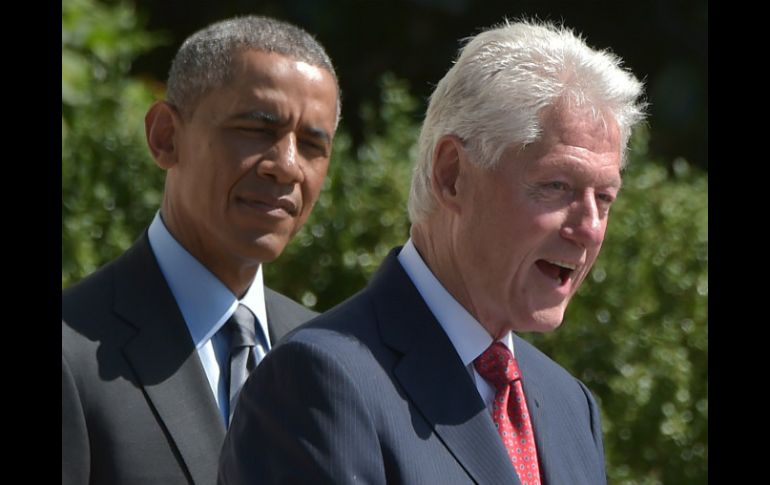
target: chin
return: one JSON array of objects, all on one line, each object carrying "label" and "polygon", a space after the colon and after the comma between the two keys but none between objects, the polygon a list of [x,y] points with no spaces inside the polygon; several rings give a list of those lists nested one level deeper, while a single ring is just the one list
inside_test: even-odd
[{"label": "chin", "polygon": [[274,261],[281,255],[287,244],[287,241],[282,238],[277,238],[266,236],[264,236],[250,243],[247,252],[250,259],[264,263],[269,263]]},{"label": "chin", "polygon": [[522,326],[522,328],[517,328],[513,330],[520,332],[547,333],[551,332],[555,330],[561,325],[561,321],[554,323],[534,322],[528,325]]},{"label": "chin", "polygon": [[559,328],[562,323],[564,315],[563,309],[559,308],[546,309],[548,310],[535,311],[526,317],[519,320],[520,324],[513,330],[524,332],[546,333],[551,332]]}]

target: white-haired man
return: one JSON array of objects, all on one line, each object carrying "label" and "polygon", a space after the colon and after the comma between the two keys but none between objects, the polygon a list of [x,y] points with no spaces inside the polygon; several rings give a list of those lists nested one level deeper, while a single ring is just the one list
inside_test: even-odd
[{"label": "white-haired man", "polygon": [[403,248],[393,250],[364,290],[290,335],[260,366],[245,387],[221,456],[219,484],[271,483],[398,484],[505,484],[598,485],[606,482],[599,408],[585,385],[513,332],[554,330],[560,325],[566,307],[599,255],[611,206],[620,189],[622,161],[632,125],[643,118],[642,85],[610,53],[594,51],[567,29],[522,21],[487,30],[470,40],[432,95],[420,139],[420,151],[409,201],[411,237]]}]

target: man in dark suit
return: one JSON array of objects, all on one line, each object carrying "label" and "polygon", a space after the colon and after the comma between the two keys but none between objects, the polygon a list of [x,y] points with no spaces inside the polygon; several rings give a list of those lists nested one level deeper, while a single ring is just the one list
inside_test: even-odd
[{"label": "man in dark suit", "polygon": [[523,21],[486,30],[469,41],[432,95],[419,141],[420,155],[413,177],[409,204],[411,237],[403,248],[392,251],[364,291],[290,334],[266,358],[245,385],[221,455],[219,484],[274,483],[387,484],[509,484],[598,485],[606,483],[599,408],[587,388],[567,371],[512,332],[555,330],[560,324],[567,305],[599,254],[611,205],[620,188],[622,162],[631,127],[643,118],[642,85],[611,55],[591,49],[566,28]]},{"label": "man in dark suit", "polygon": [[156,163],[167,172],[161,209],[145,233],[124,255],[62,293],[62,484],[215,484],[218,456],[241,384],[272,344],[290,330],[315,315],[297,303],[263,286],[261,264],[276,259],[310,214],[326,174],[340,111],[337,77],[325,50],[306,32],[290,24],[262,17],[241,17],[213,24],[187,39],[174,59],[168,81],[167,100],[155,103],[146,115],[146,139]]}]

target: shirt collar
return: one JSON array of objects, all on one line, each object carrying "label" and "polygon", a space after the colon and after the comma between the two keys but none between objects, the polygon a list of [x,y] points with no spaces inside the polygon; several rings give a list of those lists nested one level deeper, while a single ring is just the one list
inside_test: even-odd
[{"label": "shirt collar", "polygon": [[[410,238],[399,253],[398,260],[433,314],[451,341],[464,365],[468,366],[492,344],[492,338],[479,322],[448,292],[434,275],[425,263]],[[508,332],[504,337],[499,340],[514,353],[512,333]]]},{"label": "shirt collar", "polygon": [[264,333],[267,336],[263,278],[261,264],[252,283],[244,296],[240,301],[220,280],[184,248],[170,233],[165,225],[158,211],[148,230],[148,234],[150,245],[165,278],[178,305],[197,349],[203,346],[224,324],[234,312],[240,302],[244,304],[256,315],[263,327]]}]

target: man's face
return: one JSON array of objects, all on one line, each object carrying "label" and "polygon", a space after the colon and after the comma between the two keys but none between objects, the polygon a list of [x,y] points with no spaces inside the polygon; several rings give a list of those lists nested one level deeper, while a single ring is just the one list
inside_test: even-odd
[{"label": "man's face", "polygon": [[465,176],[460,176],[458,193],[462,194],[461,208],[455,241],[461,255],[462,278],[474,312],[483,323],[486,319],[493,327],[521,331],[549,331],[559,327],[568,303],[588,273],[599,253],[607,225],[609,209],[620,188],[620,140],[616,124],[605,128],[601,122],[582,112],[551,109],[541,115],[543,131],[541,139],[522,150],[517,145],[505,150],[498,169],[488,170],[464,163]]},{"label": "man's face", "polygon": [[179,117],[175,133],[176,164],[168,170],[164,217],[184,246],[218,276],[255,268],[260,263],[274,260],[306,221],[317,199],[327,172],[336,120],[337,93],[335,81],[328,71],[279,54],[248,50],[237,55],[233,65],[233,75],[227,84],[204,95],[188,120]]}]

